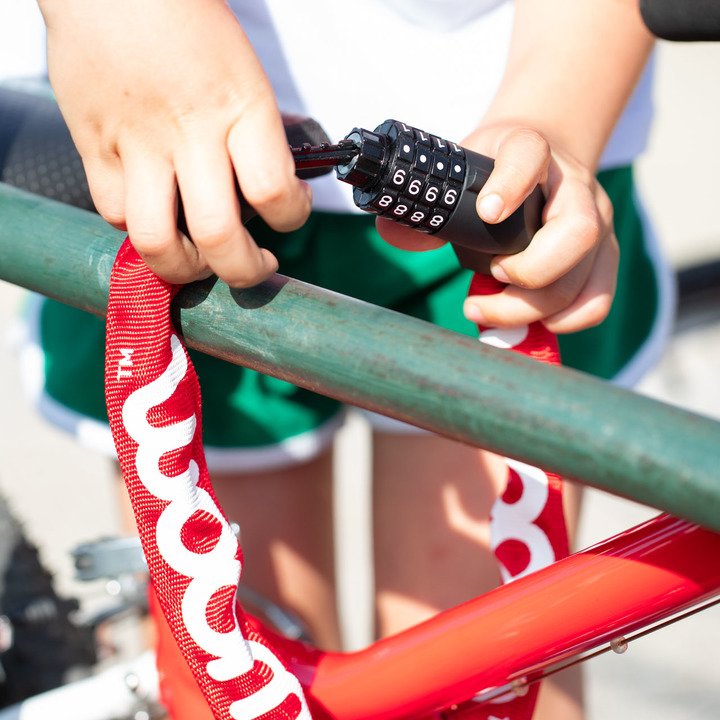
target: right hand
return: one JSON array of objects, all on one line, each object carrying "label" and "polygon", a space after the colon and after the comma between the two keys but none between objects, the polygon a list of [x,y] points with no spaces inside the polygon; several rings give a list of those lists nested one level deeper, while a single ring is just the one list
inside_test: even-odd
[{"label": "right hand", "polygon": [[[169,282],[184,283],[215,273],[233,287],[250,287],[276,271],[278,262],[270,252],[257,246],[243,225],[234,185],[236,176],[244,196],[273,229],[287,232],[305,223],[311,206],[310,188],[297,177],[271,86],[246,36],[224,0],[91,0],[38,0],[48,29],[48,62],[51,83],[84,164],[92,196],[99,213],[114,226],[128,231],[131,241],[153,271]],[[178,190],[182,198],[190,239],[177,230]]]},{"label": "right hand", "polygon": [[[465,318],[479,324],[494,327],[514,327],[540,321],[553,333],[575,332],[600,324],[609,313],[615,291],[619,253],[613,225],[613,210],[609,199],[591,171],[556,142],[551,142],[535,129],[510,122],[479,127],[461,144],[495,159],[494,168],[478,198],[477,213],[487,223],[501,222],[517,209],[538,184],[546,196],[542,226],[525,250],[514,255],[498,255],[489,260],[488,272],[507,287],[494,294],[467,297],[464,306]],[[440,246],[444,242],[431,235],[419,237],[420,233],[385,218],[377,218],[378,229],[387,241],[399,247],[421,250]]]}]

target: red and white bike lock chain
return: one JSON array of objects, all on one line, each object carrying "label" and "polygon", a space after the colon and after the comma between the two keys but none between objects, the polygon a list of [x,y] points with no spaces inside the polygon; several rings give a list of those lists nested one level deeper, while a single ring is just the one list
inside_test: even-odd
[{"label": "red and white bike lock chain", "polygon": [[[118,254],[111,278],[107,325],[106,366],[106,396],[110,423],[157,599],[174,637],[216,719],[308,720],[311,716],[300,682],[287,668],[269,638],[245,616],[235,596],[243,561],[240,546],[213,493],[202,447],[200,387],[186,351],[171,322],[170,304],[179,287],[162,281],[150,271],[126,239]],[[507,489],[492,510],[493,545],[505,581],[514,579],[567,555],[567,538],[562,514],[560,480],[556,476],[510,461]],[[546,361],[558,362],[554,337],[539,323],[511,334],[481,329],[481,340],[503,345]],[[463,717],[530,720],[536,695],[535,685],[527,695],[489,706],[464,707]],[[474,294],[498,291],[494,281],[476,276],[470,291]]]}]

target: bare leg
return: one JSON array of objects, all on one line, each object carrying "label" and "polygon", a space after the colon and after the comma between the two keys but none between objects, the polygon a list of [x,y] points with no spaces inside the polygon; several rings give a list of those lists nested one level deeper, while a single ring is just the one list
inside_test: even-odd
[{"label": "bare leg", "polygon": [[[583,672],[581,666],[573,666],[544,681],[539,694],[535,715],[535,720],[582,720],[584,716]],[[563,491],[564,503],[571,552],[575,550],[575,541],[583,494],[581,485],[566,480]]]},{"label": "bare leg", "polygon": [[[378,636],[390,635],[497,586],[499,574],[489,543],[489,513],[494,500],[503,489],[506,473],[504,461],[496,456],[434,436],[375,433],[374,438],[374,543],[377,631]],[[580,673],[574,669],[544,683],[535,718],[541,720],[582,720]],[[577,503],[573,497],[569,505],[576,508]],[[574,517],[569,524],[575,526]]]},{"label": "bare leg", "polygon": [[573,666],[543,681],[540,691],[533,720],[581,720],[585,717],[583,709],[583,689],[582,670],[581,666]]},{"label": "bare leg", "polygon": [[327,451],[309,462],[280,470],[249,474],[213,475],[213,484],[222,508],[230,520],[240,525],[244,562],[241,581],[270,600],[294,612],[306,623],[317,645],[326,649],[337,649],[339,645],[339,631],[335,599],[334,576],[334,552],[332,514],[332,451]]},{"label": "bare leg", "polygon": [[415,624],[438,612],[497,586],[499,575],[489,544],[489,511],[504,479],[503,467],[495,456],[434,436],[376,434],[374,438],[374,546],[377,605],[377,635],[385,636]]},{"label": "bare leg", "polygon": [[[308,462],[279,470],[253,473],[213,474],[212,481],[221,506],[230,521],[240,524],[243,555],[242,582],[271,601],[294,612],[305,623],[318,646],[327,649],[339,649],[339,631],[334,590],[334,552],[332,510],[332,451],[329,450]],[[136,533],[136,526],[126,491],[121,485],[121,508],[128,533]]]}]

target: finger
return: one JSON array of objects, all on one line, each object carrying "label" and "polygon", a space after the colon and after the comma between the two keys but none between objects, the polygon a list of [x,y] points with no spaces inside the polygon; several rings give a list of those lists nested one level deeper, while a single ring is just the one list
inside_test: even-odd
[{"label": "finger", "polygon": [[619,253],[618,244],[615,236],[612,232],[599,248],[592,271],[585,285],[572,304],[555,315],[551,315],[544,320],[546,327],[553,333],[570,333],[598,325],[605,319],[610,311],[615,292]]},{"label": "finger", "polygon": [[110,224],[121,230],[126,230],[124,181],[122,164],[119,157],[104,158],[85,156],[82,159],[92,200],[98,213]]},{"label": "finger", "polygon": [[248,202],[273,229],[284,232],[296,229],[305,223],[311,210],[311,192],[308,184],[300,180],[295,173],[295,167],[280,116],[272,106],[262,106],[246,113],[241,122],[235,123],[228,136],[228,149],[242,193]]},{"label": "finger", "polygon": [[551,157],[549,145],[541,134],[531,129],[522,128],[510,132],[499,145],[495,160],[494,168],[478,197],[476,205],[478,214],[485,222],[492,223],[501,222],[517,209],[530,194],[536,186],[545,182]]},{"label": "finger", "polygon": [[572,271],[561,278],[550,286],[537,290],[530,290],[516,286],[508,285],[501,293],[479,296],[471,296],[466,299],[464,306],[465,317],[473,322],[493,327],[513,327],[541,320],[549,316],[553,316],[572,304],[580,293],[591,271],[593,258],[588,258]]},{"label": "finger", "polygon": [[539,289],[553,284],[575,267],[594,250],[607,229],[598,211],[592,191],[579,181],[567,180],[548,202],[545,212],[545,223],[536,233],[526,249],[515,255],[497,256],[491,264],[491,273],[497,280],[529,289]]},{"label": "finger", "polygon": [[394,246],[405,250],[414,251],[424,251],[438,248],[445,244],[445,241],[439,239],[429,234],[418,231],[406,226],[403,226],[394,221],[387,218],[378,217],[376,220],[376,228],[385,241]]},{"label": "finger", "polygon": [[175,166],[187,224],[191,237],[201,255],[213,271],[232,287],[250,287],[256,285],[277,270],[277,261],[269,251],[260,249],[242,225],[231,163],[222,144],[201,146],[197,143],[188,143],[175,156]]},{"label": "finger", "polygon": [[169,282],[181,284],[209,275],[209,269],[190,240],[177,230],[177,196],[175,174],[170,161],[147,154],[123,158],[125,173],[125,204],[128,235],[135,248],[153,272]]}]

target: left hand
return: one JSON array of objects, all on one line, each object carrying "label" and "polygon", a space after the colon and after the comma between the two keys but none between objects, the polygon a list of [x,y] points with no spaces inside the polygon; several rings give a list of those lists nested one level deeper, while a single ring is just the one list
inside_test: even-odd
[{"label": "left hand", "polygon": [[[460,144],[495,159],[495,167],[478,198],[476,211],[485,223],[500,223],[519,207],[538,184],[546,197],[542,226],[525,250],[515,255],[495,256],[490,263],[490,271],[495,278],[508,284],[503,291],[494,295],[469,297],[464,304],[464,315],[471,321],[494,327],[513,327],[541,320],[551,332],[570,333],[597,325],[608,315],[614,295],[619,255],[613,224],[611,202],[591,171],[571,155],[532,128],[504,124],[478,128]],[[428,250],[441,246],[445,242],[379,217],[376,225],[384,239],[394,245],[411,250]]]}]

